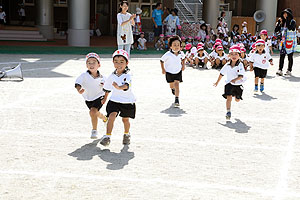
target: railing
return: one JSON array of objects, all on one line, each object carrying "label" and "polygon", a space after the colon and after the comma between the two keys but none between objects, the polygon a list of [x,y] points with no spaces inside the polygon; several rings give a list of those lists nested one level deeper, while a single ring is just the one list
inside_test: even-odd
[{"label": "railing", "polygon": [[175,3],[175,8],[177,8],[179,12],[178,14],[182,21],[190,23],[195,23],[199,22],[202,18],[202,7],[203,3],[202,0],[176,0]]}]

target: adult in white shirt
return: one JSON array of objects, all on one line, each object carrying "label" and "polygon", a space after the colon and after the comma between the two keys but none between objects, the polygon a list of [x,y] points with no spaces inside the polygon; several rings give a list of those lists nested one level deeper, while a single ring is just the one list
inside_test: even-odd
[{"label": "adult in white shirt", "polygon": [[134,41],[133,37],[132,26],[136,25],[135,24],[134,19],[136,16],[135,14],[131,15],[131,14],[127,12],[128,8],[128,2],[126,1],[122,1],[120,4],[120,11],[117,16],[117,22],[118,20],[117,29],[117,39],[118,49],[122,49],[125,50],[130,56],[130,48]]}]

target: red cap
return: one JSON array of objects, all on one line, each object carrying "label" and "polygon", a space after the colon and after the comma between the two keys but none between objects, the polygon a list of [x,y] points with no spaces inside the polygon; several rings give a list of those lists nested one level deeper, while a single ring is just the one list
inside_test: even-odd
[{"label": "red cap", "polygon": [[260,35],[268,35],[268,34],[267,30],[261,30],[260,33]]},{"label": "red cap", "polygon": [[229,52],[230,53],[235,52],[240,53],[241,51],[240,52],[240,47],[238,45],[234,45],[230,47]]},{"label": "red cap", "polygon": [[265,41],[262,39],[260,39],[256,41],[256,46],[261,45],[265,45]]},{"label": "red cap", "polygon": [[218,45],[216,49],[219,50],[223,50],[223,47],[224,46],[220,45],[219,46]]},{"label": "red cap", "polygon": [[185,50],[190,50],[192,48],[192,44],[188,44],[185,46]]}]

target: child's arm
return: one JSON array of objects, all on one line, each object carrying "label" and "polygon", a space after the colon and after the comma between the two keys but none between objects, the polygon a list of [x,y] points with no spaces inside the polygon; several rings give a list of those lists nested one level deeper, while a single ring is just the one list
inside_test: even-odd
[{"label": "child's arm", "polygon": [[223,76],[224,75],[220,74],[216,82],[216,83],[213,84],[216,88],[218,84],[219,83]]},{"label": "child's arm", "polygon": [[164,67],[164,63],[161,59],[160,63],[161,63],[162,74],[165,74],[166,72]]},{"label": "child's arm", "polygon": [[253,71],[253,62],[250,61],[249,63],[250,67],[250,71]]},{"label": "child's arm", "polygon": [[231,80],[232,83],[236,83],[235,82],[242,79],[243,77],[243,75],[238,75],[238,77],[234,79]]},{"label": "child's arm", "polygon": [[106,101],[109,94],[109,91],[105,91],[105,95],[103,99],[101,100],[101,104],[104,105]]},{"label": "child's arm", "polygon": [[182,66],[181,70],[184,71],[185,69],[185,58],[181,60],[181,64]]},{"label": "child's arm", "polygon": [[83,94],[85,91],[81,86],[80,84],[75,84],[75,88],[76,88],[79,94]]},{"label": "child's arm", "polygon": [[129,84],[127,83],[123,84],[125,85],[119,86],[118,85],[116,82],[113,82],[112,84],[116,89],[120,90],[124,90],[125,91],[129,89]]}]

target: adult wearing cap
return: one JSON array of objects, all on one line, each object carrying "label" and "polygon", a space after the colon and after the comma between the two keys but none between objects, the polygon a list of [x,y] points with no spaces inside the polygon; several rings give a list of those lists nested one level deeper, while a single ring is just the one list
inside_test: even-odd
[{"label": "adult wearing cap", "polygon": [[167,28],[166,35],[177,35],[177,29],[180,25],[179,18],[177,15],[177,9],[172,9],[171,12],[172,13],[168,15],[164,21],[164,23],[168,24],[167,25]]},{"label": "adult wearing cap", "polygon": [[281,15],[276,24],[275,32],[281,32],[281,41],[279,46],[280,52],[279,69],[276,74],[282,76],[283,74],[282,70],[283,68],[285,56],[288,55],[288,69],[286,73],[286,75],[291,75],[292,68],[293,64],[293,54],[297,45],[296,36],[296,22],[293,18],[292,12],[291,9],[287,8],[281,12]]}]

